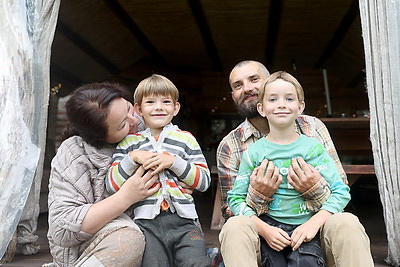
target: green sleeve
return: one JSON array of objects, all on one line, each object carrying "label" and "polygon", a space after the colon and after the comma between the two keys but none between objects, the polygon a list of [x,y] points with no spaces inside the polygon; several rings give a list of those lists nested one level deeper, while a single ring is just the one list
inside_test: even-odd
[{"label": "green sleeve", "polygon": [[250,176],[255,167],[252,162],[248,151],[245,151],[242,158],[239,169],[238,175],[234,183],[232,190],[228,191],[228,195],[227,199],[229,207],[234,214],[235,215],[243,215],[249,217],[256,214],[253,209],[252,209],[247,205],[246,200],[247,192],[248,194],[249,180]]}]

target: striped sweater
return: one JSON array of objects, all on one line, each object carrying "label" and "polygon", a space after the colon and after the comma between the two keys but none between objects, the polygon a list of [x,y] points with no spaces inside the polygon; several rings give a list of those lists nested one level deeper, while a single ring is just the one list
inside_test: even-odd
[{"label": "striped sweater", "polygon": [[129,134],[119,143],[113,156],[113,162],[106,176],[106,188],[109,193],[115,193],[122,185],[135,171],[140,166],[131,160],[128,154],[130,151],[137,150],[149,151],[157,153],[168,153],[175,156],[175,161],[171,167],[159,173],[159,179],[158,181],[161,185],[160,189],[153,195],[133,205],[134,213],[134,219],[154,219],[160,212],[160,206],[163,200],[167,201],[172,212],[176,212],[180,217],[192,219],[197,219],[198,217],[195,209],[193,197],[189,194],[179,185],[179,181],[182,181],[194,189],[203,192],[207,190],[210,184],[210,173],[204,156],[199,145],[193,135],[186,131],[182,131],[175,125],[169,124],[164,127],[157,141],[151,134],[150,128],[136,134]]}]

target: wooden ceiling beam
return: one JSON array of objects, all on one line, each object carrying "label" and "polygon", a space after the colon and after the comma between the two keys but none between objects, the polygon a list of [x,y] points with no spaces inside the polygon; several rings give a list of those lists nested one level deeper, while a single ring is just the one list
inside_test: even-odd
[{"label": "wooden ceiling beam", "polygon": [[282,2],[284,1],[278,0],[271,0],[270,10],[268,18],[268,28],[266,44],[265,61],[266,67],[270,69],[272,69],[274,63],[274,59],[276,50],[276,45],[279,29],[281,17],[282,9]]},{"label": "wooden ceiling beam", "polygon": [[205,44],[208,54],[212,62],[214,70],[218,71],[222,71],[222,65],[218,51],[212,37],[211,31],[204,14],[203,8],[198,0],[187,0],[190,6]]},{"label": "wooden ceiling beam", "polygon": [[50,73],[51,81],[55,83],[59,83],[63,85],[57,94],[57,95],[61,97],[65,96],[69,94],[77,87],[85,83],[84,82],[81,78],[80,78],[74,75],[68,71],[64,69],[58,65],[53,63],[51,63],[50,69]]},{"label": "wooden ceiling beam", "polygon": [[67,26],[60,20],[59,20],[57,24],[57,31],[63,35],[92,58],[108,71],[113,74],[115,75],[121,72],[120,71],[120,70],[112,63],[101,53],[98,51],[90,44],[88,42]]},{"label": "wooden ceiling beam", "polygon": [[55,76],[60,79],[65,80],[77,86],[84,83],[84,81],[78,77],[69,72],[57,65],[53,63],[51,65],[51,74]]},{"label": "wooden ceiling beam", "polygon": [[317,69],[322,68],[333,54],[342,41],[349,30],[354,20],[360,15],[359,10],[359,5],[358,0],[353,0],[348,10],[344,16],[340,24],[331,39],[324,51],[312,68]]},{"label": "wooden ceiling beam", "polygon": [[131,32],[135,37],[138,42],[144,47],[146,51],[148,51],[152,58],[160,64],[166,64],[166,61],[161,54],[147,37],[131,17],[126,11],[119,3],[118,1],[114,0],[104,0],[109,7],[123,23]]}]

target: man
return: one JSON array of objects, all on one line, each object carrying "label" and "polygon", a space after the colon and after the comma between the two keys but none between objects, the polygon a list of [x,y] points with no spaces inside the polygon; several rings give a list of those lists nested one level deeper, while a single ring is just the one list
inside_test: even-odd
[{"label": "man", "polygon": [[[242,61],[236,65],[230,73],[229,80],[232,91],[232,98],[241,116],[245,117],[245,121],[223,138],[217,150],[217,161],[218,173],[221,189],[222,213],[226,219],[232,215],[226,203],[227,192],[231,190],[237,174],[243,152],[253,143],[269,132],[269,127],[264,118],[260,116],[257,110],[258,94],[259,88],[270,74],[263,64],[255,61]],[[364,228],[360,223],[357,217],[349,213],[341,213],[333,215],[327,220],[320,233],[322,246],[328,266],[374,266],[370,250],[370,242]],[[243,216],[232,217],[225,224],[220,232],[221,252],[226,266],[257,266],[261,261],[259,235],[265,235],[267,231],[267,225],[255,215],[250,218]],[[294,163],[287,177],[291,185],[305,197],[308,209],[317,210],[329,196],[330,192],[327,188],[326,182],[317,170],[300,159],[298,163]],[[259,215],[265,212],[277,187],[275,182],[279,174],[272,164],[266,164],[265,160],[253,173],[250,180],[249,191],[246,202]],[[328,131],[324,124],[318,119],[310,116],[300,115],[296,122],[296,130],[321,142],[324,146],[334,161],[343,180],[347,185],[347,179]]]}]

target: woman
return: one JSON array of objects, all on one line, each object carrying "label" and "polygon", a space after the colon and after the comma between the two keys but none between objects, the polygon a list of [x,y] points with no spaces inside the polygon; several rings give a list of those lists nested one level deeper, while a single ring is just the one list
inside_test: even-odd
[{"label": "woman", "polygon": [[132,104],[128,101],[128,94],[125,88],[118,84],[106,83],[95,83],[82,86],[75,90],[66,104],[66,111],[69,122],[64,133],[65,138],[52,162],[49,190],[48,204],[49,208],[49,223],[48,240],[54,264],[60,266],[140,266],[145,245],[144,236],[135,224],[124,212],[133,204],[157,192],[159,186],[151,188],[158,177],[151,177],[141,166],[131,178],[127,180],[118,192],[108,197],[104,185],[104,178],[109,167],[115,145],[130,132],[136,132],[139,123],[138,119],[134,117]]}]

